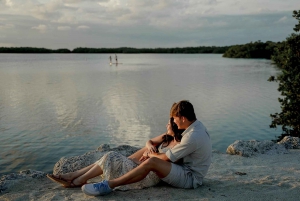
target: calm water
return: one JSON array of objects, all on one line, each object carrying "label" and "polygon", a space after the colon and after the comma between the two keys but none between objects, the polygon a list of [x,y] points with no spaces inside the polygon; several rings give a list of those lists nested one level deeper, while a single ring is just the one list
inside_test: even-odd
[{"label": "calm water", "polygon": [[271,121],[269,114],[279,111],[277,84],[268,82],[269,76],[278,73],[269,60],[227,59],[219,55],[183,55],[165,54],[161,55],[147,54],[119,55],[119,65],[109,65],[109,55],[101,54],[70,54],[66,55],[60,54],[26,55],[20,54],[0,54],[0,174],[15,172],[26,169],[33,169],[48,172],[52,171],[53,166],[61,157],[79,155],[95,149],[103,143],[109,143],[113,147],[124,144],[142,147],[146,140],[164,132],[172,103],[184,99],[190,100],[194,105],[197,116],[209,130],[213,144],[213,149],[225,152],[228,145],[238,139],[247,140],[251,139],[268,140],[274,139],[282,131],[268,128]]}]

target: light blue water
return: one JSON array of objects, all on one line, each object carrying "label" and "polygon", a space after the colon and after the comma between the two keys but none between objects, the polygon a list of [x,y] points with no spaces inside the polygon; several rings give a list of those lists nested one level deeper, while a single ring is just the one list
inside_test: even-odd
[{"label": "light blue water", "polygon": [[109,66],[109,54],[40,54],[0,54],[0,158],[0,174],[27,169],[32,169],[50,172],[55,164],[61,157],[79,155],[95,149],[103,143],[109,143],[113,147],[124,144],[142,147],[146,140],[164,132],[168,119],[170,106],[175,102],[184,99],[190,100],[194,105],[197,117],[207,128],[211,136],[213,144],[213,149],[225,152],[227,147],[237,139],[246,140],[252,139],[263,140],[271,140],[281,133],[280,129],[276,130],[268,128],[271,121],[269,114],[279,112],[280,108],[277,99],[279,95],[277,83],[271,83],[267,81],[270,75],[275,75],[279,72],[268,60],[256,59],[232,59],[224,58],[220,55],[200,54],[187,55],[163,54],[132,54],[118,55],[119,60],[122,64]]}]

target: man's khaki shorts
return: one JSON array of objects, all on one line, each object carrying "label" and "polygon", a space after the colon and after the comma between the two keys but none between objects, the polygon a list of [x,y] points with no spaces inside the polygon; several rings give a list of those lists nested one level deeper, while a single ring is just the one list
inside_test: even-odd
[{"label": "man's khaki shorts", "polygon": [[184,170],[185,169],[181,166],[173,163],[170,165],[172,165],[170,173],[165,177],[163,178],[161,178],[161,180],[175,187],[182,188],[194,188],[193,185],[193,181],[194,179],[191,172]]}]

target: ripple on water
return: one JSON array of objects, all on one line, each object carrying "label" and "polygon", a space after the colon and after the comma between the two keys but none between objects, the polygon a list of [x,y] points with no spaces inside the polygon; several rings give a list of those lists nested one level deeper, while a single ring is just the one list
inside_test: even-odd
[{"label": "ripple on water", "polygon": [[0,120],[1,148],[0,173],[14,172],[23,169],[28,168],[51,172],[54,163],[64,156],[70,156],[79,155],[97,148],[100,144],[108,143],[114,146],[125,144],[136,146],[143,146],[146,140],[164,132],[172,103],[184,99],[190,100],[194,105],[197,116],[208,129],[212,139],[214,149],[224,152],[229,144],[233,143],[237,139],[272,139],[280,130],[275,131],[269,128],[270,121],[269,114],[278,111],[279,105],[277,99],[279,95],[276,83],[267,82],[268,77],[278,72],[271,65],[269,61],[261,60],[226,59],[219,55],[123,55],[119,57],[124,64],[116,66],[109,66],[106,55],[15,55],[0,55]]}]

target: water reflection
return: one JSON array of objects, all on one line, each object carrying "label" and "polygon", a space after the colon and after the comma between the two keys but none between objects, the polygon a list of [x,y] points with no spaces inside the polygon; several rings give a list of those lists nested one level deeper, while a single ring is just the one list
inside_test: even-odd
[{"label": "water reflection", "polygon": [[[130,80],[123,80],[122,77],[117,76],[114,84],[110,85],[106,94],[102,97],[103,106],[106,110],[107,119],[111,119],[109,125],[113,130],[111,131],[112,137],[111,141],[113,144],[117,144],[129,142],[138,139],[144,138],[150,135],[150,127],[139,120],[139,116],[138,111],[142,109],[137,105],[141,101],[140,98],[142,94],[139,92],[138,85],[131,84]],[[142,144],[134,144],[140,146]],[[121,79],[122,83],[119,83]]]},{"label": "water reflection", "polygon": [[279,95],[276,84],[267,82],[268,77],[277,73],[276,69],[271,66],[269,61],[263,60],[243,60],[225,59],[218,55],[120,55],[119,59],[122,64],[109,66],[107,55],[57,55],[53,54],[45,55],[0,55],[0,134],[2,139],[0,143],[1,150],[0,173],[27,167],[40,170],[51,171],[53,164],[63,156],[79,155],[97,148],[100,144],[107,143],[113,146],[124,144],[136,146],[143,146],[146,140],[164,132],[169,116],[169,110],[173,102],[185,99],[190,100],[194,105],[197,116],[205,125],[208,129],[213,141],[213,148],[224,152],[229,144],[238,139],[272,139],[279,130],[275,131],[269,128],[270,119],[268,114],[276,112],[280,108],[277,99]]}]

